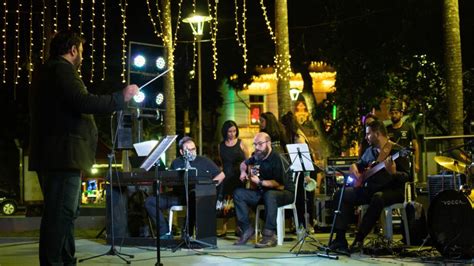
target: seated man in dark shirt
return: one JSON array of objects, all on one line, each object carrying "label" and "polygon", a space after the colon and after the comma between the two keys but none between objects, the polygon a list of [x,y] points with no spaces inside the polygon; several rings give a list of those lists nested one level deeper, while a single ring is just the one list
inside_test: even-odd
[{"label": "seated man in dark shirt", "polygon": [[[234,202],[238,224],[243,233],[238,241],[233,244],[238,245],[244,245],[255,233],[254,228],[250,225],[249,214],[249,207],[256,207],[257,204],[264,204],[265,208],[265,224],[262,232],[263,238],[255,247],[260,248],[276,246],[277,242],[275,235],[276,228],[277,208],[288,204],[292,202],[294,197],[294,183],[288,178],[288,174],[285,170],[284,160],[278,152],[272,150],[270,137],[267,133],[261,132],[255,136],[253,144],[255,148],[253,156],[242,163],[240,167],[241,172],[240,181],[248,181],[256,187],[256,189],[237,188],[234,192]],[[258,171],[251,171],[250,176],[246,172],[249,166],[255,169],[258,165]]]},{"label": "seated man in dark shirt", "polygon": [[[404,201],[404,184],[408,181],[409,163],[406,157],[402,155],[401,147],[390,141],[387,136],[387,132],[383,122],[377,120],[370,123],[366,126],[367,139],[370,145],[365,151],[359,161],[351,165],[350,170],[351,175],[355,178],[356,186],[346,188],[343,197],[340,213],[337,217],[335,225],[336,238],[331,244],[330,248],[336,250],[346,253],[360,251],[362,247],[364,239],[372,229],[380,216],[384,207]],[[348,245],[345,235],[349,221],[354,213],[354,207],[360,205],[369,204],[366,214],[363,216],[350,251]],[[371,176],[364,179],[363,171],[376,161],[382,166],[379,171],[370,171],[378,168],[366,170],[375,173]],[[340,190],[335,194],[334,199],[338,200],[340,196]],[[397,159],[393,161],[392,156],[397,157]]]},{"label": "seated man in dark shirt", "polygon": [[[213,161],[205,157],[196,155],[196,146],[192,138],[185,136],[179,142],[179,148],[181,156],[175,159],[171,164],[170,169],[174,170],[187,168],[192,170],[196,169],[197,173],[197,176],[202,177],[208,176],[219,185],[224,180],[225,175]],[[186,204],[186,197],[184,187],[176,187],[172,191],[161,194],[159,204],[159,223],[160,237],[170,232],[167,221],[163,218],[162,210],[166,210],[173,206]],[[156,224],[156,196],[149,196],[145,202],[145,207],[149,215]],[[190,227],[192,227],[193,217],[190,217]],[[187,162],[190,164],[186,167]],[[191,215],[194,212],[190,212]]]}]

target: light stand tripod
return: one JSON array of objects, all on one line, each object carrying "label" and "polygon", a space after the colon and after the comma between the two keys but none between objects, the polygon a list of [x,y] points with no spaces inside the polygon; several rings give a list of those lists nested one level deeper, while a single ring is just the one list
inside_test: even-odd
[{"label": "light stand tripod", "polygon": [[207,247],[213,248],[217,248],[217,246],[192,238],[189,233],[189,213],[190,209],[189,202],[189,170],[195,170],[197,175],[197,168],[192,168],[190,164],[190,159],[189,161],[191,155],[189,150],[184,150],[183,158],[185,162],[184,182],[186,199],[186,215],[184,231],[184,235],[182,236],[182,240],[177,246],[173,248],[172,252],[175,252],[184,245],[189,249],[192,249],[191,244],[194,243]]},{"label": "light stand tripod", "polygon": [[[288,144],[287,148],[289,152],[291,161],[291,167],[297,174],[296,180],[299,180],[301,173],[315,171],[313,162],[312,162],[311,158],[307,144]],[[311,238],[311,242],[307,242],[315,246],[313,242],[320,244],[318,240],[312,237],[308,232],[309,216],[307,209],[307,200],[306,191],[304,187],[298,187],[297,191],[301,191],[304,195],[304,214],[305,222],[304,233],[300,240],[290,249],[290,253],[299,245],[298,251],[296,253],[298,256],[301,252],[301,250],[305,243],[307,238]],[[300,181],[295,185],[299,186]],[[304,185],[304,181],[300,183]],[[297,227],[299,225],[294,225]],[[296,152],[294,151],[296,148]]]},{"label": "light stand tripod", "polygon": [[[131,264],[131,261],[123,257],[125,256],[130,258],[134,258],[134,255],[125,254],[117,251],[115,247],[114,222],[114,217],[113,204],[114,204],[113,197],[113,177],[112,164],[114,160],[115,146],[116,137],[113,140],[111,151],[108,155],[108,175],[110,191],[110,209],[111,231],[111,245],[109,251],[99,255],[97,255],[83,259],[80,259],[79,262],[81,262],[99,257],[106,256],[117,256],[128,264]],[[117,137],[117,129],[114,136]],[[113,114],[110,119],[113,120]]]}]

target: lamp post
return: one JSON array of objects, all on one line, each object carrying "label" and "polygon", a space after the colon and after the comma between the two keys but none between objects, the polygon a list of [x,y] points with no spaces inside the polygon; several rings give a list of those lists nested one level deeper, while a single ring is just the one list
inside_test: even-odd
[{"label": "lamp post", "polygon": [[296,109],[295,103],[297,100],[299,96],[300,92],[300,90],[295,88],[293,88],[289,90],[291,100],[292,100],[293,109],[293,113],[295,113]]},{"label": "lamp post", "polygon": [[197,42],[198,64],[198,130],[199,134],[198,141],[199,151],[199,155],[202,155],[202,96],[202,92],[201,69],[201,40],[203,33],[204,26],[205,22],[210,21],[212,18],[209,16],[202,16],[194,13],[182,21],[185,23],[189,23],[192,29],[194,36],[196,36]]}]

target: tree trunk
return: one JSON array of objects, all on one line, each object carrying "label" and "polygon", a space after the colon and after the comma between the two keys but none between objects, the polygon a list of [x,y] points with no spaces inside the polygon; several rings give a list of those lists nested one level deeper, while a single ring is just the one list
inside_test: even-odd
[{"label": "tree trunk", "polygon": [[276,48],[276,63],[277,89],[278,101],[279,117],[287,112],[292,110],[291,105],[291,101],[289,93],[290,85],[290,75],[291,69],[289,49],[288,19],[287,5],[287,0],[275,0],[275,26]]},{"label": "tree trunk", "polygon": [[[165,120],[165,135],[176,135],[176,120],[175,97],[174,72],[174,53],[172,29],[171,16],[171,5],[170,0],[162,0],[163,14],[163,32],[164,52],[168,68],[169,69],[173,69],[164,76],[164,93],[166,106],[166,110],[164,114]],[[166,165],[170,165],[172,160],[176,157],[176,145],[175,143],[167,150],[166,157]]]},{"label": "tree trunk", "polygon": [[[446,78],[446,83],[448,99],[448,109],[449,131],[450,135],[463,135],[463,95],[462,72],[461,43],[460,36],[459,13],[458,0],[443,0],[443,16],[444,44],[444,59],[446,68],[445,72]],[[463,139],[454,139],[449,143],[452,145],[458,145],[463,143]]]},{"label": "tree trunk", "polygon": [[319,143],[317,149],[319,153],[319,159],[324,159],[329,157],[332,152],[322,125],[322,122],[313,118],[316,117],[316,111],[317,101],[313,92],[313,86],[312,79],[308,70],[307,64],[305,64],[301,67],[300,71],[304,84],[302,94],[305,100],[306,106],[310,115],[310,121],[312,124],[318,135],[317,138]]}]

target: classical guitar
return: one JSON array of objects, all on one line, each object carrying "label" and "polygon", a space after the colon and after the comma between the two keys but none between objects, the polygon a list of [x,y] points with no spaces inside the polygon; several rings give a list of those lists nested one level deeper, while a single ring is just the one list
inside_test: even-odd
[{"label": "classical guitar", "polygon": [[[370,183],[376,183],[377,185],[382,187],[386,185],[391,181],[389,178],[383,177],[379,175],[375,176],[375,174],[385,168],[385,163],[381,162],[374,162],[366,169],[359,178],[352,176],[351,177],[355,180],[354,187],[370,186]],[[406,157],[412,153],[413,149],[409,148],[405,148],[390,156],[393,161],[394,161],[400,157]]]}]

